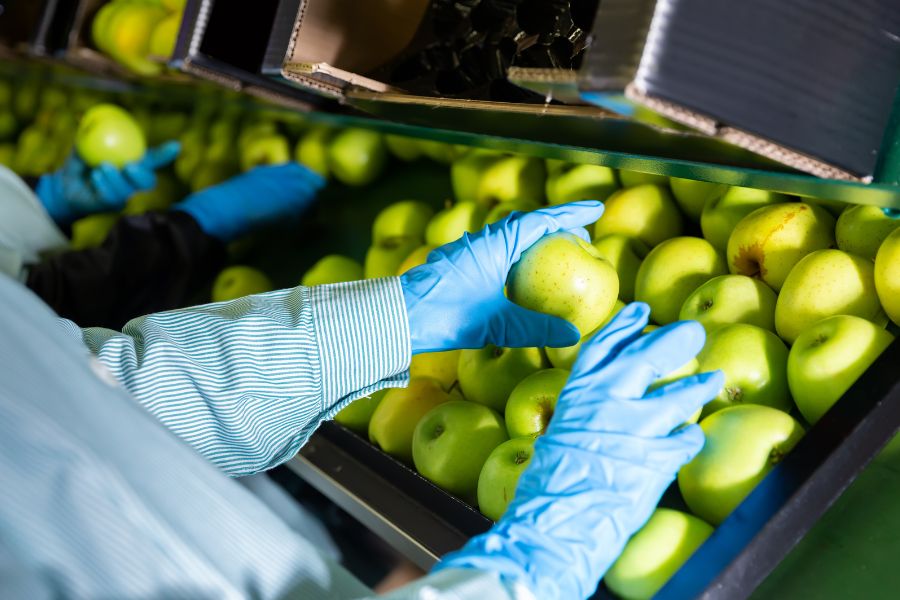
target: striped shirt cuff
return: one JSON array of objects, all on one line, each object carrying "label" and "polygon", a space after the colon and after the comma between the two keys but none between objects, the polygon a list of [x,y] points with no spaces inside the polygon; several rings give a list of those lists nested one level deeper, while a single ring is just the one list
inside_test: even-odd
[{"label": "striped shirt cuff", "polygon": [[408,383],[411,347],[408,317],[399,278],[393,277],[310,287],[309,293],[320,361],[323,407],[326,418],[331,418],[351,401],[388,387],[403,387]]}]

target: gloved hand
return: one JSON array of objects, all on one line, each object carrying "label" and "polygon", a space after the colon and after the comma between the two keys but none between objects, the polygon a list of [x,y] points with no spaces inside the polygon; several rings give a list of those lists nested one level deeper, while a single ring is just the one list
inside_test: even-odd
[{"label": "gloved hand", "polygon": [[461,550],[444,558],[435,569],[470,568],[496,572],[511,586],[523,585],[541,600],[588,598],[595,590],[600,578],[620,554],[630,536],[646,522],[680,467],[694,457],[703,446],[703,433],[697,425],[679,427],[693,412],[716,395],[725,382],[722,372],[703,373],[669,383],[648,393],[648,385],[686,363],[703,347],[705,331],[697,322],[677,322],[640,337],[650,311],[644,303],[634,303],[623,309],[605,328],[583,345],[545,434],[536,440],[533,458],[521,477],[513,500],[506,513],[490,531],[469,541]]},{"label": "gloved hand", "polygon": [[583,201],[522,213],[516,212],[474,234],[466,234],[458,240],[440,247],[430,253],[426,264],[413,268],[402,275],[401,280],[409,321],[413,354],[467,348],[481,348],[488,344],[509,347],[547,346],[562,347],[575,344],[581,338],[577,328],[563,319],[526,309],[511,302],[503,295],[509,270],[524,251],[545,235],[561,230],[567,230],[590,242],[589,235],[583,226],[595,222],[603,213],[603,204],[596,201]]},{"label": "gloved hand", "polygon": [[287,219],[296,218],[310,205],[317,193],[326,183],[324,178],[300,164],[292,162],[273,166],[260,166],[217,185],[205,189],[191,195],[173,208],[191,215],[206,233],[227,243],[234,240],[255,228]]},{"label": "gloved hand", "polygon": [[127,164],[120,170],[106,162],[93,169],[89,168],[77,154],[73,153],[58,171],[41,177],[36,188],[36,194],[53,220],[59,224],[64,225],[89,214],[120,210],[131,195],[138,191],[152,189],[156,184],[155,171],[175,160],[180,150],[179,142],[169,142],[148,151],[140,160]]}]

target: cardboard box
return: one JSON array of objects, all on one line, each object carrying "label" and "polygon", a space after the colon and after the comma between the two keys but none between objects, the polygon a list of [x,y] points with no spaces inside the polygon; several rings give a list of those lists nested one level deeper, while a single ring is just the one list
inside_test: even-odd
[{"label": "cardboard box", "polygon": [[605,35],[622,15],[608,12],[616,2],[602,2],[595,24],[595,39],[579,74],[579,87],[587,98],[594,92],[625,87],[628,97],[676,121],[811,174],[828,178],[900,184],[900,157],[890,154],[900,143],[900,126],[892,113],[900,112],[900,3],[895,0],[870,0],[864,3],[837,0],[657,0],[646,36],[625,47],[614,36]]}]

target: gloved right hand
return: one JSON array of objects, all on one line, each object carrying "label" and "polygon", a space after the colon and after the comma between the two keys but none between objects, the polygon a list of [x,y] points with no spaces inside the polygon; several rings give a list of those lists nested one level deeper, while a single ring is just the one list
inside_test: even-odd
[{"label": "gloved right hand", "polygon": [[545,434],[536,440],[533,458],[521,477],[513,500],[505,514],[488,533],[472,538],[461,550],[444,558],[435,569],[468,568],[497,572],[509,586],[523,585],[541,600],[571,600],[590,597],[602,576],[620,554],[630,536],[644,524],[680,468],[701,450],[704,439],[698,425],[679,426],[701,406],[713,398],[725,384],[722,372],[703,373],[675,381],[648,393],[650,383],[686,364],[702,348],[705,336],[703,327],[695,322],[677,322],[641,337],[641,331],[648,322],[649,308],[643,303],[633,303],[622,310],[604,329],[583,345]]},{"label": "gloved right hand", "polygon": [[292,162],[279,165],[257,167],[224,182],[192,194],[173,208],[190,214],[206,233],[228,243],[258,227],[298,217],[312,202],[318,192],[326,183],[325,179],[311,170],[297,163]]}]

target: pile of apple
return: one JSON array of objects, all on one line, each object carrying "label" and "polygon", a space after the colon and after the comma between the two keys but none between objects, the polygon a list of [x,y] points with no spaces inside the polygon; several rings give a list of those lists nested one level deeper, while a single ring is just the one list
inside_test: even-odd
[{"label": "pile of apple", "polygon": [[[679,489],[692,514],[660,508],[632,540],[605,579],[609,589],[626,598],[649,598],[712,532],[890,344],[889,319],[900,325],[900,212],[790,196],[766,191],[537,159],[473,149],[454,160],[450,169],[456,201],[435,215],[428,206],[410,199],[385,208],[373,223],[372,244],[363,264],[341,255],[326,256],[303,277],[306,285],[399,274],[425,261],[428,251],[514,211],[582,199],[601,199],[606,212],[591,228],[593,245],[565,232],[546,237],[522,256],[507,280],[507,296],[523,306],[567,318],[589,338],[629,301],[642,301],[651,307],[651,329],[682,319],[697,319],[707,330],[707,343],[697,358],[655,385],[701,371],[722,370],[727,380],[723,391],[690,421],[699,421],[707,438],[703,451],[678,474]],[[568,348],[486,348],[413,356],[410,387],[383,391],[346,406],[335,418],[450,493],[477,506],[488,518],[499,519],[513,496],[518,477],[530,459],[535,438],[545,430],[581,344]]]},{"label": "pile of apple", "polygon": [[163,71],[165,62],[171,57],[177,39],[186,0],[113,0],[104,4],[96,13],[91,23],[91,39],[96,47],[111,58],[134,73],[147,76],[158,75]]}]

